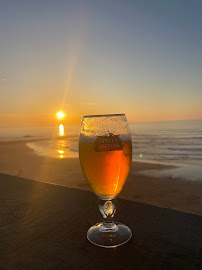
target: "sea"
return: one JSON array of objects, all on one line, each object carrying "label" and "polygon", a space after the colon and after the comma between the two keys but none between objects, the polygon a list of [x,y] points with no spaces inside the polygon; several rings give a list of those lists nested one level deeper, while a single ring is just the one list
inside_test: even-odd
[{"label": "sea", "polygon": [[[159,171],[144,171],[140,173],[158,176],[166,175],[173,177],[182,177],[188,180],[202,180],[202,120],[185,120],[181,121],[142,122],[137,122],[129,123],[131,133],[133,149],[133,160],[137,161],[173,165],[177,168]],[[61,124],[60,126],[38,127],[0,127],[0,142],[24,141],[28,147],[34,150],[36,154],[60,159],[67,158],[79,158],[78,153],[78,144],[80,129],[80,125],[74,125],[64,126]]]}]

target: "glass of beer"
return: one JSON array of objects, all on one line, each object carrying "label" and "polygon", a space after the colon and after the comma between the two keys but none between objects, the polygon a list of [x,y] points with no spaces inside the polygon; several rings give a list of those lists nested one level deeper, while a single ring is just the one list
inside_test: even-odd
[{"label": "glass of beer", "polygon": [[99,198],[98,203],[100,211],[103,216],[103,222],[98,223],[88,229],[87,237],[90,242],[98,246],[109,248],[119,246],[127,242],[131,238],[132,234],[131,230],[126,225],[114,221],[113,218],[116,211],[116,196],[121,192],[130,170],[132,155],[132,148],[131,137],[125,114],[114,114],[110,115],[91,115],[83,116],[81,126],[79,141],[79,155],[81,167],[85,177],[94,192]]}]

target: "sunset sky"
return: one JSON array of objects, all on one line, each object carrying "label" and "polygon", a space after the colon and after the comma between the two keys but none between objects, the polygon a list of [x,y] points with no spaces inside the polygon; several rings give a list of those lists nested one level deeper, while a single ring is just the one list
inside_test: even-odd
[{"label": "sunset sky", "polygon": [[194,0],[105,0],[77,1],[59,0],[11,1],[1,0],[0,5],[0,126],[53,125],[56,121],[55,116],[58,111],[63,111],[66,116],[66,122],[72,124],[80,123],[81,115],[94,114],[125,113],[129,121],[148,121],[190,119],[202,119],[202,0]]}]

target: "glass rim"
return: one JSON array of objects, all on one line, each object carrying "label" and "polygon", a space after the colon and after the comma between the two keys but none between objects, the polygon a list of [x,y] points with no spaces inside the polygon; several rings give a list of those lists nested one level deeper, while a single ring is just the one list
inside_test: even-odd
[{"label": "glass rim", "polygon": [[125,114],[103,114],[101,115],[84,115],[83,118],[87,118],[100,117],[104,117],[119,116],[125,116]]}]

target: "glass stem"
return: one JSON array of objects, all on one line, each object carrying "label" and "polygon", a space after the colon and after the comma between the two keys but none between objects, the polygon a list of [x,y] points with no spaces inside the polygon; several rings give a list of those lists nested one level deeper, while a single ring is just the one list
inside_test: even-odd
[{"label": "glass stem", "polygon": [[98,203],[100,212],[102,213],[103,217],[103,222],[101,230],[113,230],[117,227],[115,223],[114,222],[113,218],[116,211],[116,207],[117,199],[115,198],[107,200],[99,199]]}]

